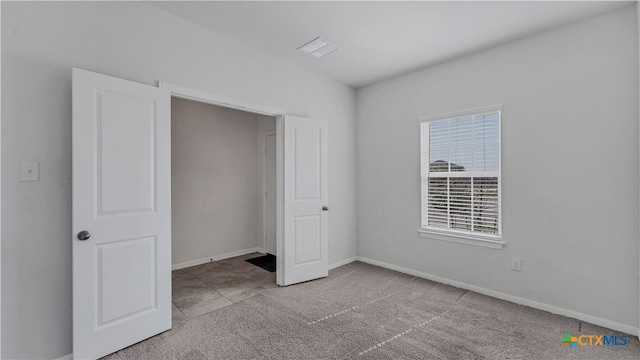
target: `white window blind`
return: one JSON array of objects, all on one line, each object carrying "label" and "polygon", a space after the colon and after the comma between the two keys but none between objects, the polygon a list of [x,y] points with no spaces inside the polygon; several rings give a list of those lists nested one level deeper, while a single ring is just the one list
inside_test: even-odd
[{"label": "white window blind", "polygon": [[422,221],[422,228],[495,237],[501,237],[501,185],[500,134],[501,112],[498,107],[483,111],[458,113],[454,116],[445,116],[431,117],[421,122]]}]

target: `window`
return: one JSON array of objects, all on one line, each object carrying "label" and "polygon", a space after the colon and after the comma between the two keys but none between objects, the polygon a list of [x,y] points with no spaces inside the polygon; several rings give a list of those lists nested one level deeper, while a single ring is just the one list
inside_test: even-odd
[{"label": "window", "polygon": [[420,232],[422,236],[497,248],[502,248],[501,231],[501,154],[500,148],[501,106],[492,107],[460,112],[452,114],[421,118],[422,223]]}]

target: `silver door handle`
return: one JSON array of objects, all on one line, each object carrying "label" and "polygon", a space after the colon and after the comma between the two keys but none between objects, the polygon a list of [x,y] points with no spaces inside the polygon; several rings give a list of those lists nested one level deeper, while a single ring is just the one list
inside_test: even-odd
[{"label": "silver door handle", "polygon": [[77,238],[82,241],[88,240],[91,236],[90,232],[85,230],[86,231],[82,231],[77,234]]},{"label": "silver door handle", "polygon": [[324,211],[328,211],[329,210],[328,206],[323,206],[322,209]]}]

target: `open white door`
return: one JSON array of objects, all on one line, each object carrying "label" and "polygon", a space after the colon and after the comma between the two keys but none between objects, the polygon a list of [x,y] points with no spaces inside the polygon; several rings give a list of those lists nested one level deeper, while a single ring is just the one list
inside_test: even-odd
[{"label": "open white door", "polygon": [[283,250],[278,255],[283,257],[281,263],[284,269],[278,268],[278,285],[288,285],[328,276],[328,157],[327,122],[289,116],[284,116],[284,126],[283,202],[284,208]]},{"label": "open white door", "polygon": [[170,93],[166,90],[73,68],[73,306],[73,354],[75,359],[95,359],[116,351],[171,328],[171,271],[170,124]]}]

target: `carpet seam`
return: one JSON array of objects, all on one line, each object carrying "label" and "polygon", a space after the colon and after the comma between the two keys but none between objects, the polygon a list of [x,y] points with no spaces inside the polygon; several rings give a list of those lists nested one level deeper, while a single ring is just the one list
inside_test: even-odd
[{"label": "carpet seam", "polygon": [[433,317],[426,321],[419,324],[414,325],[410,328],[401,333],[399,333],[390,338],[387,339],[359,353],[358,356],[361,356],[367,353],[383,346],[390,342],[399,338],[413,331],[426,325],[435,320],[448,314],[448,313],[454,309],[450,309],[445,311],[434,317]]},{"label": "carpet seam", "polygon": [[399,292],[395,292],[376,299],[374,299],[362,305],[358,305],[327,316],[312,321],[307,323],[307,325],[312,325],[316,323],[324,321],[337,316],[357,309],[360,308],[371,305],[377,302],[398,294],[399,294]]}]

